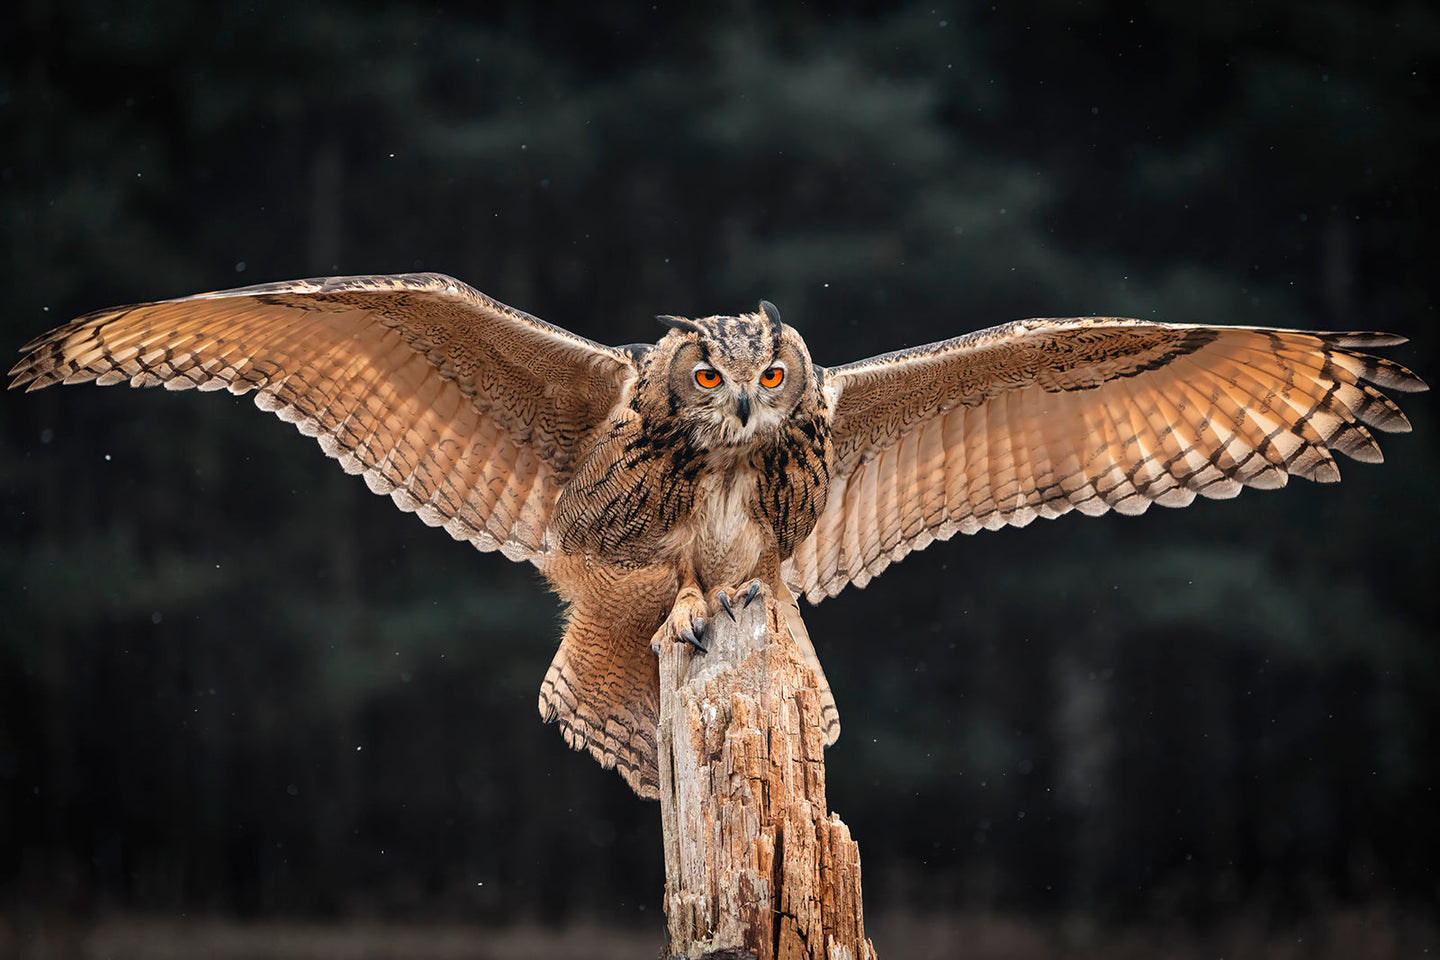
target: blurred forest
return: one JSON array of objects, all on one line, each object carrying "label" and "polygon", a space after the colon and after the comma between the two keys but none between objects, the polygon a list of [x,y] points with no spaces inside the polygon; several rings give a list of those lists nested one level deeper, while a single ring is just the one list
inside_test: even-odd
[{"label": "blurred forest", "polygon": [[[654,314],[738,313],[770,298],[828,365],[1023,317],[1104,314],[1167,320],[1396,331],[1413,343],[1387,353],[1436,383],[1440,12],[1429,3],[952,2],[811,4],[487,4],[483,11],[330,0],[221,4],[25,0],[0,30],[0,339],[9,350],[63,320],[103,306],[300,276],[435,269],[598,341],[654,341]],[[610,930],[661,946],[663,869],[657,808],[538,722],[535,695],[558,638],[559,608],[531,568],[478,552],[396,510],[247,398],[84,387],[0,396],[0,954],[122,956],[117,917],[219,924],[381,924]],[[954,956],[946,931],[1000,930],[1019,957],[1142,942],[1133,956],[1249,955],[1236,944],[1282,943],[1286,956],[1434,955],[1440,886],[1440,666],[1436,403],[1427,393],[1401,398],[1416,433],[1386,439],[1383,467],[1345,463],[1339,487],[1307,484],[1133,518],[1066,519],[941,543],[806,615],[841,708],[844,733],[827,757],[831,804],[861,843],[871,928],[882,956]],[[81,948],[104,923],[111,949]]]}]

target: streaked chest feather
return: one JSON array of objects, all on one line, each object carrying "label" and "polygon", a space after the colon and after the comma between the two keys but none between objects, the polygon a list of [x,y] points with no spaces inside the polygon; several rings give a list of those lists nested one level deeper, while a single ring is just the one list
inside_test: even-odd
[{"label": "streaked chest feather", "polygon": [[699,477],[693,509],[689,517],[675,528],[666,541],[666,552],[678,558],[688,556],[702,582],[711,587],[731,584],[754,575],[760,558],[774,536],[754,518],[757,474],[748,467],[708,470]]}]

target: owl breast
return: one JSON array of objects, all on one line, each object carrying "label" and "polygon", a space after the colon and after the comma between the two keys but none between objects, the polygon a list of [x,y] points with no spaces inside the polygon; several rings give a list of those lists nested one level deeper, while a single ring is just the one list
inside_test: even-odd
[{"label": "owl breast", "polygon": [[700,451],[673,434],[656,443],[656,435],[628,416],[618,418],[607,435],[584,460],[556,504],[551,535],[563,553],[628,568],[662,565],[680,570],[689,567],[704,588],[731,587],[752,577],[772,577],[799,539],[808,534],[824,506],[828,447],[800,431],[784,440],[803,440],[798,446],[770,444]]},{"label": "owl breast", "polygon": [[757,475],[751,468],[732,468],[703,472],[698,479],[694,504],[690,517],[673,531],[662,549],[668,561],[689,561],[702,587],[709,588],[734,585],[759,575],[762,555],[777,550],[776,537],[768,524],[757,520]]}]

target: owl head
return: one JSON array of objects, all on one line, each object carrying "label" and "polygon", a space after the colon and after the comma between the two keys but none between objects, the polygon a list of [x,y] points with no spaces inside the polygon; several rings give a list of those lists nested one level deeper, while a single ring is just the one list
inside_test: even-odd
[{"label": "owl head", "polygon": [[653,375],[666,392],[666,413],[681,418],[697,446],[704,449],[742,445],[776,431],[808,396],[817,395],[815,373],[806,345],[796,330],[782,323],[777,307],[763,300],[757,313],[690,319],[668,316],[656,318],[672,329],[657,345],[655,360],[666,364]]}]

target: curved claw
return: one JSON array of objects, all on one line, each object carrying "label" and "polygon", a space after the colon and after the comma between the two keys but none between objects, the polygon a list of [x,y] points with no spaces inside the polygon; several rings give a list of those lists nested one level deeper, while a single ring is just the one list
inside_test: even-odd
[{"label": "curved claw", "polygon": [[703,633],[704,625],[704,620],[696,618],[696,630],[688,626],[680,629],[680,637],[697,651],[702,654],[708,653],[708,649],[701,642],[696,632]]},{"label": "curved claw", "polygon": [[747,608],[759,593],[762,585],[760,579],[755,579],[750,585],[744,597],[742,608]]},{"label": "curved claw", "polygon": [[719,590],[716,596],[718,601],[725,612],[733,622],[737,620],[731,603],[726,591]]}]

